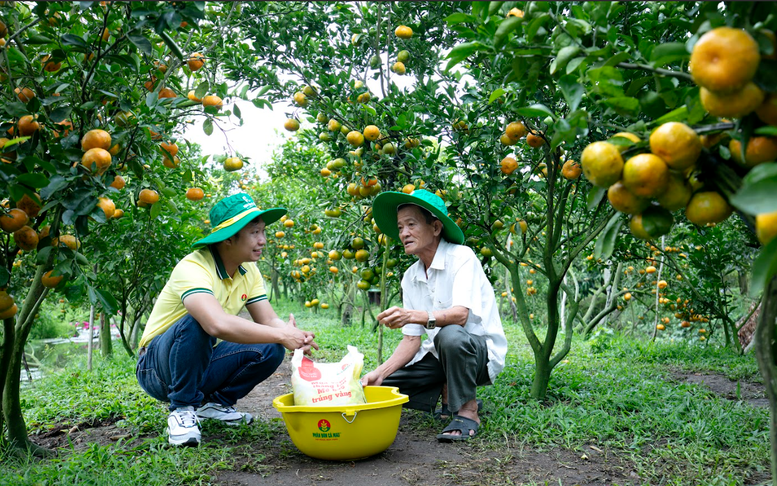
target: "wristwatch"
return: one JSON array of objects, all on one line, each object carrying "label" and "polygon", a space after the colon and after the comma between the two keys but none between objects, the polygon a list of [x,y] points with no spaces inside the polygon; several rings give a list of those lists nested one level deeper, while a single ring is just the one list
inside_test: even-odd
[{"label": "wristwatch", "polygon": [[426,325],[426,329],[435,329],[436,327],[436,320],[432,312],[433,311],[428,311],[428,319]]}]

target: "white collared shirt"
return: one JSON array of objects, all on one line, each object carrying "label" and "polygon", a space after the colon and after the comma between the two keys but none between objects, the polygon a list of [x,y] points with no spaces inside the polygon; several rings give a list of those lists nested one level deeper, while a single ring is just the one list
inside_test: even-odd
[{"label": "white collared shirt", "polygon": [[[425,271],[423,263],[420,259],[405,272],[402,279],[403,305],[407,309],[431,311],[448,309],[454,306],[464,306],[470,310],[464,327],[470,334],[486,336],[489,358],[488,369],[492,384],[504,367],[507,350],[507,344],[497,306],[494,291],[480,263],[472,249],[466,246],[450,243],[444,240],[441,240],[429,269]],[[433,343],[434,338],[439,328],[428,330],[421,324],[408,324],[403,327],[403,334],[410,336],[427,336],[418,352],[406,366],[418,362],[429,352],[439,359]]]}]

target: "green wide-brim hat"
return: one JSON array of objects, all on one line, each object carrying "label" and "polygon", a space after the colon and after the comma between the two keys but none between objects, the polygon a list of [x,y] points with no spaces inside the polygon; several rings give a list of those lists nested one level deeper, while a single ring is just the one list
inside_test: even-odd
[{"label": "green wide-brim hat", "polygon": [[449,242],[463,245],[464,235],[461,229],[448,215],[444,201],[434,193],[424,190],[416,190],[411,193],[389,191],[380,193],[374,200],[372,215],[379,229],[385,234],[399,241],[397,222],[397,208],[404,204],[413,204],[429,210],[433,214],[442,222],[443,226],[442,236]]},{"label": "green wide-brim hat", "polygon": [[261,216],[266,226],[276,221],[288,212],[285,208],[274,208],[261,211],[249,194],[243,193],[238,193],[221,200],[211,209],[209,215],[212,228],[209,235],[193,244],[193,249],[223,241],[233,236],[253,220]]}]

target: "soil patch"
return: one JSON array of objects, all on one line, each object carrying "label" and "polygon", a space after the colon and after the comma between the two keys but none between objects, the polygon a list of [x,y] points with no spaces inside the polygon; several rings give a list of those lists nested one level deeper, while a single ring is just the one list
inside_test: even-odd
[{"label": "soil patch", "polygon": [[[302,486],[326,484],[358,484],[362,486],[394,486],[493,485],[520,484],[533,482],[541,484],[572,484],[582,486],[614,484],[627,485],[641,483],[629,464],[595,446],[587,446],[581,451],[558,449],[546,451],[513,447],[510,443],[496,450],[484,449],[478,440],[468,443],[439,443],[436,439],[437,429],[418,413],[404,410],[396,440],[385,452],[364,460],[348,462],[330,462],[309,458],[296,449],[287,435],[269,446],[272,450],[262,450],[266,457],[262,462],[247,460],[231,471],[217,472],[216,483],[235,486],[272,485],[287,485]],[[237,408],[250,412],[264,421],[282,417],[271,405],[272,398],[290,392],[290,366],[287,360],[273,376],[256,388],[237,404]]]},{"label": "soil patch", "polygon": [[752,406],[757,407],[768,407],[769,405],[763,384],[744,381],[734,381],[725,376],[716,374],[689,372],[678,369],[671,369],[670,374],[673,379],[680,382],[702,385],[717,395],[729,400],[736,401],[743,401]]}]

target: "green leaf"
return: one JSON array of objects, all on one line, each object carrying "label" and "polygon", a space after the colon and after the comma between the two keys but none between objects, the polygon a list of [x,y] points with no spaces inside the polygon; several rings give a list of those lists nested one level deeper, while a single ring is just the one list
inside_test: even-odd
[{"label": "green leaf", "polygon": [[41,173],[25,173],[16,178],[18,182],[37,189],[47,187],[50,182],[48,178],[43,174]]},{"label": "green leaf", "polygon": [[688,116],[688,108],[684,105],[659,118],[652,121],[649,125],[653,126],[657,126],[671,121],[683,121],[687,120]]},{"label": "green leaf", "polygon": [[749,214],[755,215],[777,211],[777,176],[773,176],[764,178],[754,183],[748,184],[744,184],[731,199],[730,203],[737,208]]},{"label": "green leaf", "polygon": [[62,176],[58,175],[52,176],[48,185],[40,191],[40,194],[43,199],[48,199],[55,193],[67,187],[68,183]]},{"label": "green leaf", "polygon": [[508,17],[501,22],[494,36],[493,43],[494,41],[494,47],[497,48],[501,46],[506,40],[508,35],[519,27],[523,23],[523,18],[517,17]]},{"label": "green leaf", "polygon": [[777,61],[768,59],[763,59],[763,57],[759,63],[758,68],[752,81],[762,89],[768,92],[773,92],[777,91]]},{"label": "green leaf", "polygon": [[38,45],[47,44],[55,43],[54,39],[38,34],[31,34],[24,39],[24,45],[34,44]]},{"label": "green leaf", "polygon": [[72,34],[64,34],[61,38],[63,44],[73,46],[82,51],[86,50],[88,46],[86,42],[80,37],[76,36]]},{"label": "green leaf", "polygon": [[40,265],[45,264],[48,260],[50,253],[56,249],[52,246],[48,246],[41,249],[37,252],[36,259],[36,264]]},{"label": "green leaf", "polygon": [[489,5],[488,11],[489,15],[493,15],[497,13],[504,2],[505,1],[491,1]]},{"label": "green leaf", "polygon": [[450,59],[445,70],[449,70],[456,65],[481,48],[482,44],[478,42],[467,42],[458,45],[452,49],[446,58]]},{"label": "green leaf", "polygon": [[680,42],[672,42],[659,45],[654,48],[651,54],[650,59],[651,63],[657,68],[678,60],[683,60],[689,58],[690,56],[685,44]]},{"label": "green leaf", "polygon": [[605,104],[615,109],[618,114],[625,116],[635,116],[638,112],[640,108],[639,100],[635,98],[622,96],[623,97],[612,97],[604,100]]},{"label": "green leaf", "polygon": [[473,22],[477,19],[474,16],[459,12],[460,13],[455,13],[445,18],[445,21],[449,26],[464,22]]},{"label": "green leaf", "polygon": [[233,109],[232,111],[234,115],[238,118],[242,118],[240,109],[239,108],[237,104],[236,103],[233,105]]},{"label": "green leaf", "polygon": [[598,187],[594,186],[587,194],[586,202],[586,206],[588,210],[592,210],[596,208],[599,204],[605,195],[607,190],[606,188]]},{"label": "green leaf", "polygon": [[151,43],[148,39],[143,36],[139,35],[128,34],[127,37],[139,50],[148,56],[152,56],[153,49]]},{"label": "green leaf", "polygon": [[171,50],[174,55],[179,59],[182,60],[184,56],[181,49],[175,41],[170,37],[168,33],[163,31],[159,33],[160,36],[165,43]]},{"label": "green leaf", "polygon": [[203,123],[203,129],[205,134],[209,136],[213,133],[213,127],[212,122],[210,118],[207,118]]},{"label": "green leaf", "polygon": [[104,290],[99,289],[95,289],[96,296],[101,306],[107,314],[111,315],[115,315],[119,308],[118,302],[116,300],[110,293]]},{"label": "green leaf", "polygon": [[569,74],[573,72],[584,62],[586,58],[584,57],[578,57],[574,59],[573,59],[567,64],[566,69],[566,73]]},{"label": "green leaf", "polygon": [[72,110],[72,107],[61,107],[57,108],[51,112],[50,119],[55,123],[61,122],[69,117]]},{"label": "green leaf", "polygon": [[751,169],[743,179],[743,184],[747,185],[749,184],[753,184],[761,180],[774,177],[777,177],[777,163],[771,162],[768,163],[760,164]]},{"label": "green leaf", "polygon": [[526,32],[525,36],[530,42],[535,36],[539,30],[542,26],[550,17],[547,13],[543,13],[532,20],[528,25],[525,30]]},{"label": "green leaf", "polygon": [[777,136],[777,126],[764,126],[756,129],[753,132],[755,135],[770,136],[772,137]]},{"label": "green leaf", "polygon": [[501,88],[497,88],[494,92],[493,91],[489,98],[489,104],[493,103],[496,99],[502,96],[505,92],[505,90]]},{"label": "green leaf", "polygon": [[581,84],[576,82],[576,77],[572,76],[563,76],[558,83],[566,102],[569,107],[569,111],[572,112],[576,111],[580,103],[585,92],[585,88]]},{"label": "green leaf", "polygon": [[773,238],[767,245],[763,246],[761,250],[753,262],[753,271],[750,290],[750,296],[754,298],[759,297],[762,292],[766,287],[769,282],[777,273],[777,238]]},{"label": "green leaf", "polygon": [[612,217],[599,237],[596,241],[594,255],[596,259],[609,259],[614,250],[616,241],[622,226],[622,219],[619,213],[615,213]]},{"label": "green leaf", "polygon": [[631,58],[631,54],[627,52],[621,52],[608,59],[604,64],[604,66],[615,66],[622,62],[629,60]]},{"label": "green leaf", "polygon": [[515,112],[519,115],[527,117],[543,117],[550,116],[555,119],[556,118],[554,113],[550,111],[547,107],[541,104],[535,104],[528,107],[519,108]]},{"label": "green leaf", "polygon": [[205,96],[208,92],[210,88],[210,84],[208,81],[204,81],[197,85],[195,89],[195,96],[200,99]]},{"label": "green leaf", "polygon": [[580,52],[580,47],[573,45],[562,48],[554,59],[551,63],[550,68],[550,74],[553,75],[557,72],[562,69]]}]

